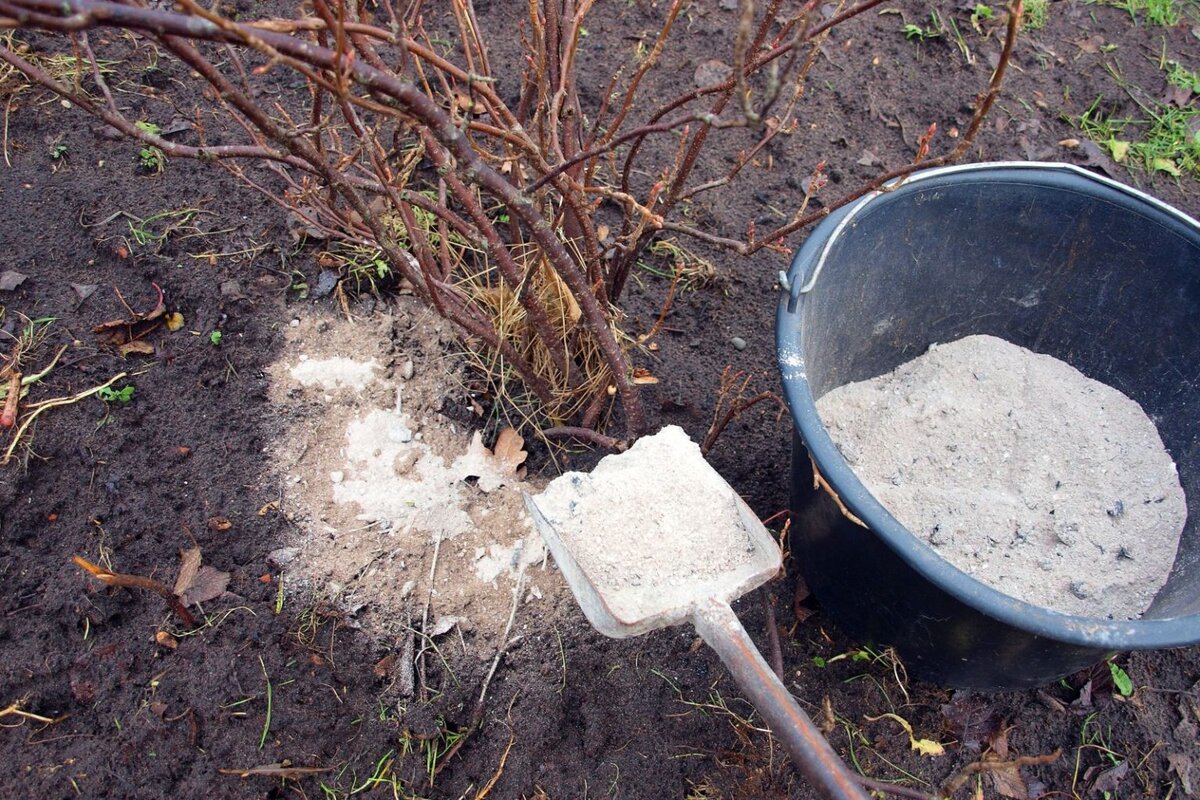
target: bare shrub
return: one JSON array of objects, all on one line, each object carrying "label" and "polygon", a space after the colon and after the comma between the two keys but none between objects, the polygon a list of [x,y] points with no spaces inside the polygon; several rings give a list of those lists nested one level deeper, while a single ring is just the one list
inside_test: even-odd
[{"label": "bare shrub", "polygon": [[[744,256],[783,246],[787,237],[855,198],[917,169],[946,163],[966,154],[999,90],[1019,27],[1020,0],[1013,1],[999,65],[974,103],[974,117],[950,152],[931,156],[932,127],[921,139],[913,161],[814,209],[811,200],[827,183],[818,153],[804,195],[782,225],[735,239],[695,227],[680,212],[682,203],[731,183],[772,140],[792,130],[808,77],[832,28],[879,5],[882,0],[862,0],[822,19],[818,2],[742,1],[726,55],[730,76],[656,105],[638,93],[652,69],[661,68],[686,0],[664,1],[655,41],[611,81],[594,109],[582,107],[577,54],[593,0],[532,1],[522,32],[525,66],[516,103],[502,100],[489,60],[488,37],[514,33],[482,31],[471,0],[449,0],[458,36],[447,53],[435,45],[423,22],[424,2],[315,0],[291,17],[236,21],[192,0],[178,0],[171,11],[141,0],[0,0],[0,27],[61,32],[71,70],[57,70],[11,34],[0,48],[0,63],[170,158],[194,158],[217,163],[300,219],[311,236],[327,240],[327,257],[377,265],[380,281],[391,274],[458,327],[499,394],[527,392],[534,397],[550,434],[571,434],[612,446],[617,440],[599,434],[616,398],[622,408],[627,440],[646,427],[631,356],[640,343],[623,333],[619,300],[639,256],[663,234],[691,237]],[[113,96],[114,60],[98,50],[129,45],[103,28],[135,34],[139,46],[152,46],[185,64],[206,101],[189,113],[193,144],[184,144],[126,115]],[[697,162],[705,148],[734,149],[733,128],[742,144],[725,175],[697,179]],[[303,89],[288,99],[268,100],[283,76],[302,79]],[[269,181],[246,168],[247,160],[270,167]],[[662,136],[678,139],[675,148],[647,146]],[[597,221],[600,207],[619,221],[610,227]]]}]

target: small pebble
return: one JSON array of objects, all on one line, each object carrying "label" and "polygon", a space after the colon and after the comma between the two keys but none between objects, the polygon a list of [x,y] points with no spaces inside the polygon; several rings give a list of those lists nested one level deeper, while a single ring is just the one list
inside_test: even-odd
[{"label": "small pebble", "polygon": [[272,567],[278,569],[282,568],[293,561],[299,555],[299,549],[294,547],[278,548],[270,552],[267,556],[267,563]]},{"label": "small pebble", "polygon": [[294,328],[299,326],[301,321],[297,318],[295,318],[290,321],[289,325]]},{"label": "small pebble", "polygon": [[747,346],[747,342],[743,338],[734,336],[730,339],[730,343],[736,350],[741,351],[745,350]]},{"label": "small pebble", "polygon": [[1124,512],[1125,508],[1123,501],[1118,499],[1111,507],[1106,510],[1107,515],[1114,519],[1121,516]]},{"label": "small pebble", "polygon": [[414,362],[411,360],[406,360],[401,367],[400,374],[402,379],[409,380],[413,377],[415,369]]},{"label": "small pebble", "polygon": [[329,477],[331,482],[336,484],[341,483],[344,479],[344,471],[336,471],[330,472]]},{"label": "small pebble", "polygon": [[1070,584],[1070,591],[1077,599],[1088,599],[1091,595],[1091,587],[1086,581],[1075,581]]}]

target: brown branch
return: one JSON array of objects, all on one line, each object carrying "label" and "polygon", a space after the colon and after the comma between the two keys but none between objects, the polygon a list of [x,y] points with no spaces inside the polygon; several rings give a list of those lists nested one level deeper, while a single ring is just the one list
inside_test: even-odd
[{"label": "brown branch", "polygon": [[616,439],[589,428],[570,426],[558,426],[544,429],[538,432],[545,438],[576,438],[590,443],[602,448],[613,450],[617,452],[623,452],[629,448],[629,441]]},{"label": "brown branch", "polygon": [[174,591],[165,584],[154,579],[141,576],[109,572],[79,556],[73,556],[72,560],[79,567],[99,581],[107,585],[125,588],[146,590],[157,594],[165,600],[174,612],[186,626],[193,627],[197,624],[194,616],[188,611]]}]

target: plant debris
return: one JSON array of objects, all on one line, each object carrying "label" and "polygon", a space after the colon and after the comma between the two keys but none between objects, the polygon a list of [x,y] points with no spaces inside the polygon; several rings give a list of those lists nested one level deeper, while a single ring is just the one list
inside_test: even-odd
[{"label": "plant debris", "polygon": [[218,773],[226,775],[235,775],[243,779],[251,777],[267,777],[281,779],[293,779],[330,771],[333,768],[301,767],[291,767],[289,761],[285,761],[249,768],[218,768]]},{"label": "plant debris", "polygon": [[476,430],[466,453],[455,463],[464,478],[473,477],[477,478],[477,484],[481,491],[489,493],[503,486],[523,480],[525,473],[524,462],[527,456],[524,446],[524,440],[513,428],[506,428],[499,433],[493,449],[489,449],[482,444],[482,433]]},{"label": "plant debris", "polygon": [[225,592],[231,577],[230,573],[218,570],[212,567],[201,565],[202,558],[200,548],[194,547],[181,552],[181,564],[174,588],[174,593],[186,608],[215,599]]},{"label": "plant debris", "polygon": [[133,353],[154,354],[154,346],[142,340],[165,322],[167,313],[163,289],[156,283],[151,283],[158,296],[155,304],[148,312],[136,312],[126,302],[120,291],[114,287],[114,291],[129,313],[129,317],[110,320],[95,326],[92,331],[99,336],[102,342],[117,347],[119,353],[123,356]]},{"label": "plant debris", "polygon": [[874,717],[866,716],[865,720],[873,722],[883,719],[890,719],[898,723],[909,737],[911,749],[918,751],[921,755],[933,757],[945,755],[945,750],[942,744],[930,739],[919,739],[915,737],[911,724],[904,718],[892,713],[887,713]]}]

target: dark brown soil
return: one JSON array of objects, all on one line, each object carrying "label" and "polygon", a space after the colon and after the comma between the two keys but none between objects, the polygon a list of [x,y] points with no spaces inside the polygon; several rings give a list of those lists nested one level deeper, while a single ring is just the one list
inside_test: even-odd
[{"label": "dark brown soil", "polygon": [[[264,449],[278,431],[263,370],[280,348],[294,270],[314,274],[311,252],[295,252],[282,213],[217,169],[173,159],[157,176],[138,168],[136,145],[106,138],[85,118],[30,92],[8,119],[7,165],[0,165],[0,268],[29,276],[17,289],[0,293],[6,318],[55,316],[48,348],[69,345],[62,361],[31,399],[71,395],[128,370],[135,393],[128,403],[90,398],[46,414],[0,478],[0,701],[57,721],[49,725],[10,714],[1,719],[2,797],[323,797],[371,796],[474,797],[496,776],[492,798],[811,797],[776,744],[746,721],[752,714],[712,654],[681,628],[627,641],[604,640],[575,610],[523,620],[524,637],[504,657],[490,690],[484,724],[429,785],[421,737],[467,727],[488,662],[449,653],[454,680],[434,675],[445,691],[427,704],[388,705],[372,668],[389,649],[330,609],[277,606],[277,575],[265,556],[287,538],[288,520]],[[1138,690],[1128,699],[1115,693],[1107,664],[1039,691],[970,695],[908,680],[894,663],[843,637],[820,612],[799,621],[792,607],[795,581],[788,577],[740,604],[751,635],[766,643],[766,596],[776,599],[787,676],[816,719],[832,719],[830,740],[864,774],[931,793],[1007,730],[1007,758],[1062,754],[1023,773],[1031,796],[1184,797],[1200,782],[1200,649],[1119,657]],[[835,31],[814,71],[802,124],[732,191],[692,209],[698,224],[731,236],[794,206],[816,162],[828,158],[832,189],[851,187],[880,170],[861,163],[867,150],[888,168],[905,164],[926,127],[963,129],[999,44],[970,30],[969,10],[947,8],[977,59],[968,66],[950,36],[914,44],[900,34],[902,20],[925,25],[930,9],[908,0]],[[1058,144],[1079,134],[1067,123],[1099,97],[1118,114],[1132,104],[1103,66],[1118,63],[1120,77],[1158,97],[1165,93],[1159,55],[1196,62],[1195,20],[1170,30],[1133,24],[1126,12],[1064,0],[1051,5],[1048,26],[1024,38],[1004,94],[970,158],[1062,160],[1102,169],[1196,215],[1197,182],[1130,172],[1098,153]],[[787,257],[767,252],[748,262],[704,250],[724,280],[677,299],[651,369],[662,381],[644,392],[655,426],[674,422],[699,439],[708,428],[719,377],[726,364],[754,375],[754,390],[773,389],[774,280]],[[790,423],[764,404],[729,426],[710,455],[713,464],[765,518],[785,508]],[[231,572],[230,595],[206,606],[213,623],[189,637],[154,595],[100,587],[71,563],[71,555],[106,553],[115,569],[173,582],[181,551],[196,542],[207,564]],[[689,88],[698,63],[723,54],[735,13],[712,1],[691,9],[668,55],[666,74],[644,90],[648,102]],[[630,46],[627,35],[655,30],[652,3],[611,3],[597,13],[584,46],[584,67],[598,93]],[[127,315],[113,287],[138,311],[153,307],[154,282],[186,320],[183,332],[153,334],[157,355],[121,357],[96,343],[91,327]],[[160,244],[131,244],[129,219],[187,206],[204,212]],[[652,324],[666,286],[643,274],[628,298],[634,328]],[[285,762],[328,771],[291,780],[220,772]],[[948,743],[946,756],[920,757],[886,712],[908,719],[918,737]],[[487,26],[514,28],[522,4],[476,2]],[[995,797],[1004,772],[982,771],[981,796]],[[155,644],[159,630],[175,630],[177,649]],[[82,302],[71,283],[99,286]],[[1084,40],[1095,35],[1116,48],[1106,53]],[[747,144],[732,133],[722,155]]]}]

